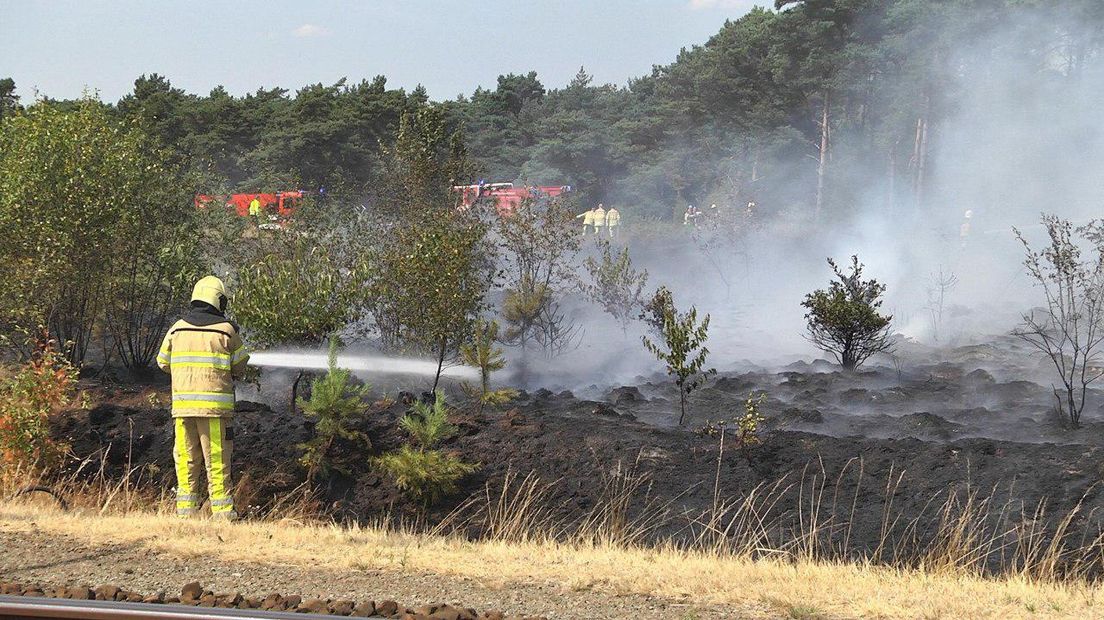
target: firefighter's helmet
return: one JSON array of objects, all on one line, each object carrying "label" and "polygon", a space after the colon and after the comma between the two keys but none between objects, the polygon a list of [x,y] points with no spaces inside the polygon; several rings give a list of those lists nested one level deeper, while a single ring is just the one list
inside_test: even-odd
[{"label": "firefighter's helmet", "polygon": [[966,210],[964,214],[965,219],[971,219],[973,215],[973,211],[971,210]]},{"label": "firefighter's helmet", "polygon": [[191,301],[201,301],[207,303],[221,311],[225,311],[228,301],[224,284],[221,279],[213,275],[201,278],[195,285],[192,292]]}]

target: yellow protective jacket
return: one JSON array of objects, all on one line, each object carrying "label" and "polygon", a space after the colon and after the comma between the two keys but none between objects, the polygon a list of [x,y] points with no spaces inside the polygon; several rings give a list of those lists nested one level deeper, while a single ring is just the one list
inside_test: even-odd
[{"label": "yellow protective jacket", "polygon": [[214,417],[230,415],[234,409],[235,400],[233,379],[243,376],[249,357],[236,326],[210,305],[200,308],[194,307],[170,328],[164,339],[157,358],[158,366],[172,376],[172,417]]},{"label": "yellow protective jacket", "polygon": [[606,225],[606,212],[603,208],[599,208],[594,211],[594,218],[593,225],[597,227],[601,227]]},{"label": "yellow protective jacket", "polygon": [[606,224],[611,227],[619,225],[620,221],[620,216],[619,211],[612,207],[606,214]]},{"label": "yellow protective jacket", "polygon": [[259,200],[255,198],[250,202],[248,211],[250,216],[260,216],[262,209],[261,204]]},{"label": "yellow protective jacket", "polygon": [[589,226],[594,224],[594,210],[589,210],[584,213],[576,216],[576,219],[583,218],[584,220],[584,226]]}]

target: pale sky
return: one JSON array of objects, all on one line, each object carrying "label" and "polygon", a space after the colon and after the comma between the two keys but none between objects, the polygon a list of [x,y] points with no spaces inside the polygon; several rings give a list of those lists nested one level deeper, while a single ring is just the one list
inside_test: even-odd
[{"label": "pale sky", "polygon": [[352,83],[383,73],[391,86],[411,88],[422,83],[436,101],[470,93],[479,85],[494,87],[498,74],[537,71],[546,88],[565,85],[582,65],[601,83],[625,84],[629,78],[649,74],[652,65],[672,62],[681,48],[703,43],[729,19],[736,19],[755,5],[772,5],[771,0],[452,0],[270,1],[0,0],[0,77],[13,77],[24,104],[37,92],[55,98],[74,98],[86,88],[98,90],[103,99],[113,102],[132,89],[134,79],[144,73],[160,73],[187,91],[204,95],[219,83],[236,95],[266,87],[298,88],[309,83],[331,83],[346,75]]}]

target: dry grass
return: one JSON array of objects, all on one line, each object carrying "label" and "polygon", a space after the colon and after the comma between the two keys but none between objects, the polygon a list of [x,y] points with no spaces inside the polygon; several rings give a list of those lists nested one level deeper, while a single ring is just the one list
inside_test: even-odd
[{"label": "dry grass", "polygon": [[[587,516],[566,521],[555,516],[550,485],[534,477],[509,474],[497,493],[488,488],[440,523],[401,523],[382,516],[374,526],[340,526],[319,521],[316,503],[307,489],[299,489],[277,502],[264,520],[233,524],[173,518],[170,498],[149,493],[148,472],[134,469],[120,480],[110,480],[101,472],[77,472],[53,485],[72,503],[71,511],[62,511],[52,502],[26,496],[0,503],[0,519],[8,531],[36,530],[66,535],[89,544],[103,543],[94,532],[112,531],[116,540],[182,556],[202,555],[231,561],[269,563],[342,570],[416,571],[469,578],[494,587],[525,583],[550,585],[564,592],[594,590],[615,595],[638,594],[701,605],[721,605],[730,613],[753,618],[1104,618],[1104,610],[1095,606],[1103,585],[1096,579],[1104,554],[1104,539],[1099,535],[1074,536],[1088,520],[1079,507],[1052,519],[1040,504],[1033,511],[992,501],[997,491],[951,490],[929,501],[928,515],[903,515],[892,506],[902,476],[892,472],[885,483],[880,546],[864,560],[855,561],[848,550],[858,491],[842,491],[846,470],[830,481],[823,471],[808,473],[792,485],[784,480],[752,489],[739,499],[718,502],[700,515],[675,514],[670,504],[649,499],[648,479],[631,466],[605,472],[605,494]],[[658,530],[678,519],[692,536],[677,543],[653,544]],[[785,523],[771,516],[786,493],[798,496],[798,511]],[[934,534],[921,528],[921,519],[935,524]],[[464,533],[482,531],[477,542]],[[852,467],[862,478],[862,461]],[[1002,574],[990,574],[995,561]]]},{"label": "dry grass", "polygon": [[[415,571],[468,577],[490,585],[508,586],[513,583],[551,584],[567,592],[592,589],[614,594],[643,594],[699,604],[715,604],[752,617],[828,618],[841,617],[882,618],[1090,618],[1104,615],[1095,605],[1102,588],[1083,582],[1047,582],[1017,576],[987,579],[954,571],[897,569],[866,564],[843,564],[801,560],[792,562],[665,548],[658,549],[606,544],[499,541],[471,542],[455,536],[412,533],[383,528],[301,524],[287,521],[233,524],[202,520],[179,520],[169,515],[137,512],[101,515],[96,511],[63,511],[9,501],[0,507],[0,518],[8,531],[38,531],[69,536],[91,545],[102,543],[102,531],[112,531],[114,542],[131,543],[158,551],[187,556],[200,555],[228,560],[347,570]],[[234,540],[233,546],[219,540]]]}]

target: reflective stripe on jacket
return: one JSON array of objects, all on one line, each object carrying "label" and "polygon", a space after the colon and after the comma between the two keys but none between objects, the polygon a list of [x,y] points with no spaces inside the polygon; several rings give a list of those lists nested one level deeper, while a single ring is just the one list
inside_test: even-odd
[{"label": "reflective stripe on jacket", "polygon": [[158,367],[172,375],[172,417],[202,417],[225,416],[232,412],[235,404],[233,379],[242,375],[249,358],[235,326],[224,318],[220,322],[190,321],[185,317],[174,324],[165,336],[157,358]]}]

